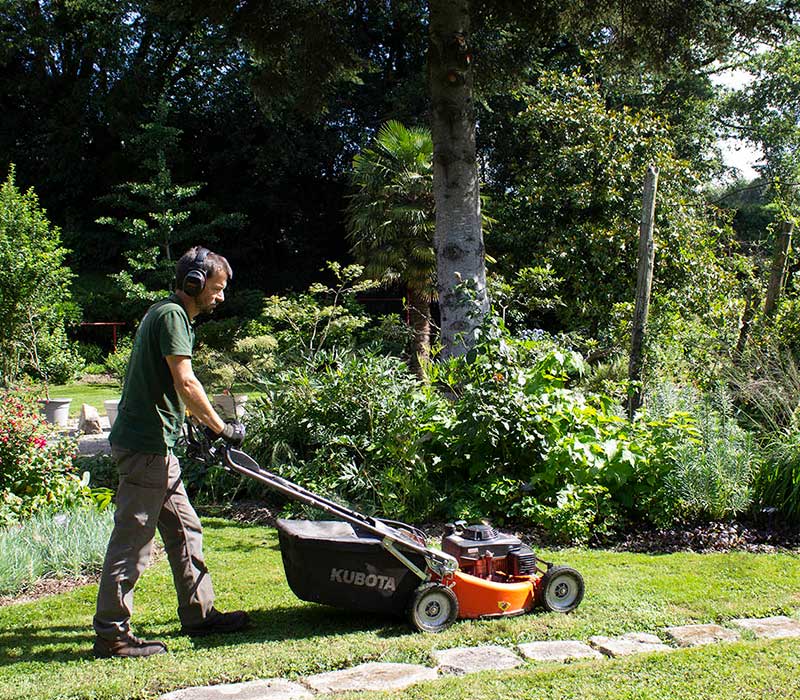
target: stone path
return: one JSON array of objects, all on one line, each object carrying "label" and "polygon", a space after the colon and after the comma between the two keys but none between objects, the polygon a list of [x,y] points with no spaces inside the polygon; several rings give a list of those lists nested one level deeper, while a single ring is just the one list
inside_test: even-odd
[{"label": "stone path", "polygon": [[80,455],[89,456],[99,454],[110,454],[110,446],[108,440],[110,429],[107,416],[101,415],[100,422],[104,432],[96,434],[79,434],[77,429],[79,424],[77,419],[69,419],[66,428],[66,433],[72,436],[78,435],[78,447]]},{"label": "stone path", "polygon": [[678,646],[671,646],[653,633],[629,633],[616,637],[593,636],[587,643],[575,640],[543,641],[520,644],[514,650],[500,646],[464,647],[433,651],[436,667],[395,663],[367,663],[346,669],[304,677],[295,682],[282,679],[269,679],[230,684],[180,689],[162,696],[160,700],[301,700],[321,695],[349,691],[399,689],[448,674],[461,675],[489,670],[504,670],[518,667],[529,661],[562,663],[590,659],[614,658],[642,653],[668,652],[680,647],[693,647],[706,644],[737,641],[744,636],[769,639],[800,637],[800,621],[786,616],[778,616],[760,619],[737,619],[730,622],[736,629],[708,624],[689,625],[666,628],[665,635]]}]

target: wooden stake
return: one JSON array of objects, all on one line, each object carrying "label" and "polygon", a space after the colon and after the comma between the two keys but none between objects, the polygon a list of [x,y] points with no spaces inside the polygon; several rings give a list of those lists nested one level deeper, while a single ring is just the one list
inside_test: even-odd
[{"label": "wooden stake", "polygon": [[793,223],[786,221],[782,224],[781,231],[776,242],[771,273],[766,298],[764,312],[766,317],[772,315],[776,308],[784,285],[787,268],[788,256],[793,228]]},{"label": "wooden stake", "polygon": [[630,384],[628,406],[628,415],[630,420],[642,403],[642,390],[641,381],[643,362],[643,354],[654,267],[654,224],[655,204],[658,176],[658,169],[652,164],[645,175],[638,256],[638,271],[636,297],[629,364],[629,380]]}]

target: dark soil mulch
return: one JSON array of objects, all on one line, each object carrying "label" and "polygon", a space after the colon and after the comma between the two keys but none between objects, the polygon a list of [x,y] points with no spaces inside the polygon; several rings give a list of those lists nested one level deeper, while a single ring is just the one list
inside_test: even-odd
[{"label": "dark soil mulch", "polygon": [[617,542],[609,543],[610,547],[620,551],[669,553],[678,551],[715,552],[742,551],[766,553],[784,550],[800,550],[800,528],[782,523],[774,523],[766,519],[762,522],[743,521],[717,522],[659,529],[651,528],[636,529],[625,534]]},{"label": "dark soil mulch", "polygon": [[[737,521],[688,524],[667,528],[658,528],[643,526],[628,528],[619,537],[591,543],[593,547],[623,551],[650,553],[666,553],[684,551],[691,551],[703,553],[737,551],[764,553],[786,550],[800,550],[800,527],[777,522],[766,516],[760,521]],[[241,501],[207,513],[227,517],[241,523],[274,526],[280,508],[258,501]],[[527,542],[540,547],[549,547],[559,546],[540,528],[527,526],[522,527],[511,524],[497,529],[516,534]],[[435,540],[441,539],[444,529],[444,523],[429,523],[421,526],[422,531]]]}]

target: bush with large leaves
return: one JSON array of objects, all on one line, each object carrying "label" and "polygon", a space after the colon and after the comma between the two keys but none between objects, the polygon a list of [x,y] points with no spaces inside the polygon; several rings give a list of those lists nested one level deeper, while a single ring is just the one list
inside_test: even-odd
[{"label": "bush with large leaves", "polygon": [[392,517],[419,520],[442,508],[444,495],[429,471],[425,445],[431,424],[438,424],[447,408],[445,400],[413,379],[402,361],[373,354],[329,351],[316,354],[312,362],[285,371],[273,378],[249,425],[254,453],[262,464],[271,465],[282,474],[328,496],[334,495],[357,506]]}]

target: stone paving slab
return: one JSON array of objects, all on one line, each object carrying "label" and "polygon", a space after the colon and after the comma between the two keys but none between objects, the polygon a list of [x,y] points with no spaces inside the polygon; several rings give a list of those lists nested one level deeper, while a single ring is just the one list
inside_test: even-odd
[{"label": "stone paving slab", "polygon": [[646,633],[637,633],[633,632],[614,638],[600,636],[594,636],[589,639],[589,643],[603,654],[613,657],[627,656],[642,653],[671,651],[672,647],[664,644],[657,635]]},{"label": "stone paving slab", "polygon": [[187,688],[171,692],[161,696],[158,700],[304,700],[315,697],[313,693],[300,684],[281,679],[267,679],[239,683]]},{"label": "stone paving slab", "polygon": [[460,675],[474,673],[487,670],[504,670],[514,668],[525,662],[513,652],[502,646],[487,645],[487,646],[454,648],[432,652],[441,673]]},{"label": "stone paving slab", "polygon": [[712,624],[697,624],[691,625],[669,627],[665,630],[668,636],[676,642],[680,647],[692,647],[705,645],[720,642],[730,642],[737,641],[741,638],[741,634],[737,631]]},{"label": "stone paving slab", "polygon": [[568,640],[542,641],[520,644],[517,649],[528,659],[549,662],[566,662],[570,660],[592,658],[596,659],[604,657],[601,653],[583,642]]},{"label": "stone paving slab", "polygon": [[349,691],[401,689],[418,682],[436,679],[438,675],[436,670],[427,666],[393,663],[378,663],[374,662],[363,664],[347,669],[310,676],[302,679],[305,684],[314,690],[321,693],[328,693]]},{"label": "stone paving slab", "polygon": [[759,638],[775,639],[800,637],[800,622],[792,618],[785,616],[776,616],[772,617],[759,619],[738,619],[732,620],[732,623],[738,626],[751,631]]}]

